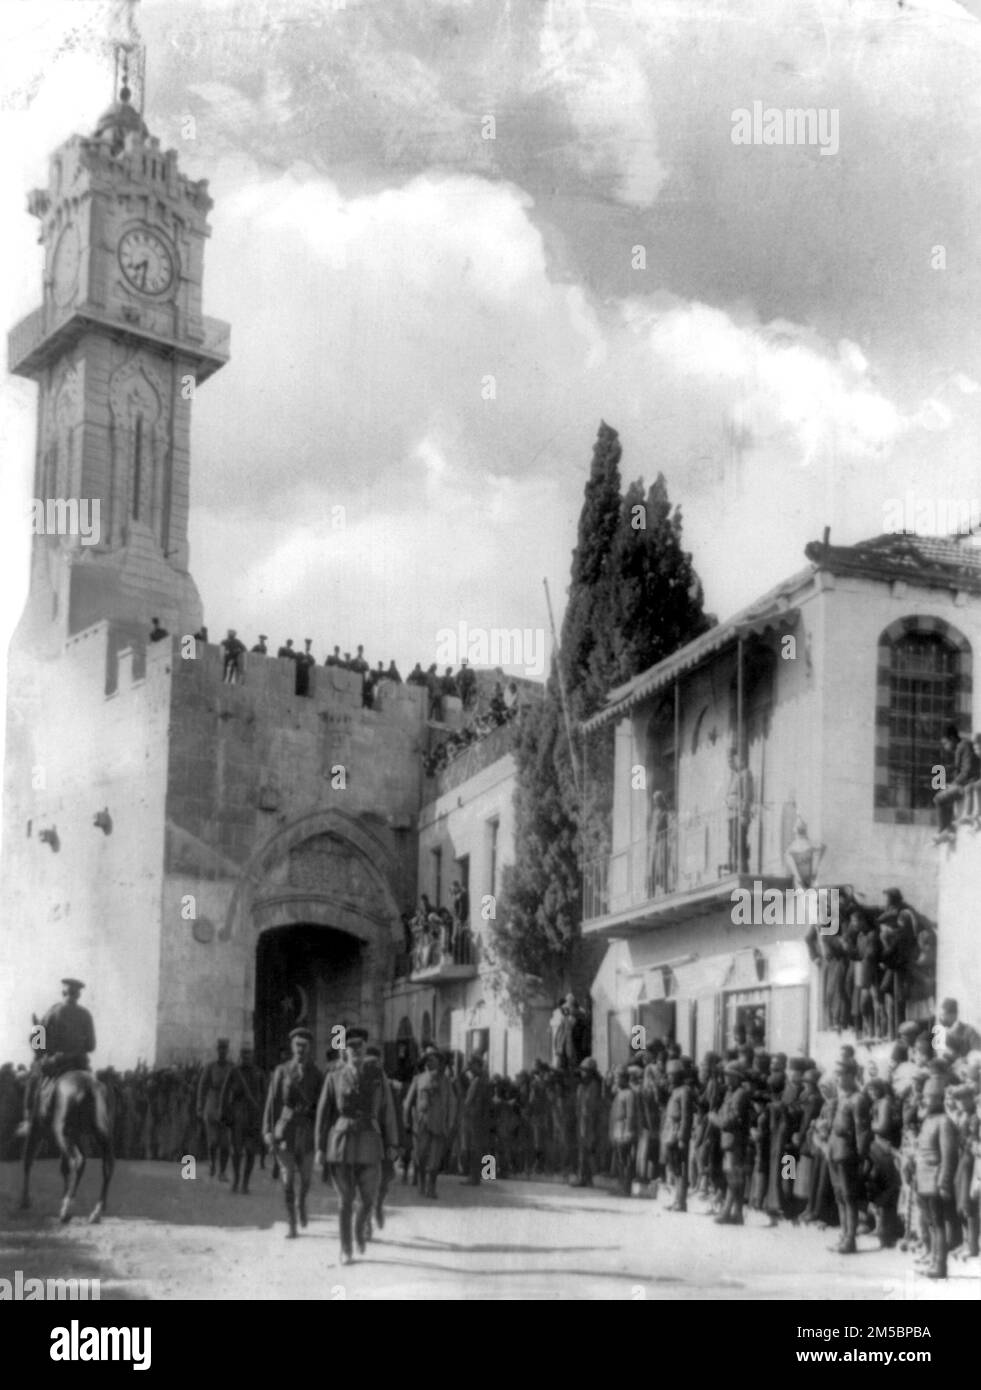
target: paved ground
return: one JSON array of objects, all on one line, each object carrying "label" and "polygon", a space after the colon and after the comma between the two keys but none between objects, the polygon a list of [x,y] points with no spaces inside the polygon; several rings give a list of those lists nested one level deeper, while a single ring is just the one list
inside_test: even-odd
[{"label": "paved ground", "polygon": [[437,1202],[423,1201],[412,1189],[395,1185],[385,1228],[350,1268],[339,1266],[335,1197],[318,1179],[313,1190],[310,1225],[297,1241],[286,1241],[283,1201],[265,1173],[257,1173],[253,1195],[241,1198],[207,1177],[183,1180],[176,1164],[121,1162],[114,1181],[108,1217],[96,1228],[84,1222],[96,1189],[96,1166],[91,1164],[83,1181],[81,1215],[65,1228],[56,1219],[61,1184],[55,1161],[35,1167],[34,1208],[25,1214],[14,1210],[20,1172],[15,1164],[0,1164],[0,1276],[100,1277],[102,1298],[234,1298],[679,1299],[977,1299],[979,1291],[979,1261],[954,1264],[947,1284],[934,1284],[913,1273],[910,1258],[897,1251],[880,1252],[872,1238],[862,1237],[858,1256],[841,1257],[828,1250],[836,1234],[811,1228],[767,1228],[764,1217],[752,1212],[745,1228],[717,1228],[706,1214],[671,1214],[657,1201],[623,1198],[603,1189],[581,1192],[547,1180],[489,1182],[474,1190],[444,1176]]}]

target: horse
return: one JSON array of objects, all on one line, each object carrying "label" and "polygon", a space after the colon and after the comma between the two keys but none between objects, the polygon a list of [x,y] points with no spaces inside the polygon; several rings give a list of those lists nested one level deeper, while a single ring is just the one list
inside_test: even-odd
[{"label": "horse", "polygon": [[[105,1209],[109,1187],[114,1168],[112,1102],[108,1088],[87,1070],[69,1070],[54,1080],[49,1116],[50,1129],[60,1153],[64,1189],[59,1216],[62,1225],[71,1220],[73,1206],[86,1163],[83,1140],[91,1138],[102,1161],[102,1186],[99,1198],[88,1219],[91,1225],[99,1222]],[[23,1186],[19,1209],[30,1208],[29,1184],[30,1170],[44,1128],[36,1114],[30,1123],[23,1154]]]}]

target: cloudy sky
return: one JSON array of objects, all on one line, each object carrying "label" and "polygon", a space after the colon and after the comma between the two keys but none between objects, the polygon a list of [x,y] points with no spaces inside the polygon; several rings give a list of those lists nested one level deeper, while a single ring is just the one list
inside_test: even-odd
[{"label": "cloudy sky", "polygon": [[[314,638],[316,653],[364,642],[369,659],[434,660],[437,630],[447,626],[540,628],[547,623],[540,580],[547,575],[561,610],[592,443],[601,417],[621,432],[625,479],[665,472],[712,609],[722,618],[804,563],[801,548],[827,525],[842,542],[881,532],[890,499],[980,499],[981,150],[981,5],[941,0],[444,0],[143,1],[138,20],[147,48],[146,122],[192,177],[209,177],[215,205],[206,257],[205,311],[232,322],[232,362],[198,393],[193,428],[191,559],[210,630]],[[40,302],[41,258],[24,193],[44,179],[47,153],[73,132],[89,132],[112,92],[104,46],[115,4],[33,0],[0,5],[0,232],[5,253],[0,299],[6,326]],[[35,387],[7,377],[0,412],[7,503],[0,521],[3,644],[21,605],[27,573],[24,513],[31,488]],[[762,108],[821,108],[837,122],[837,146],[733,143],[733,112]]]}]

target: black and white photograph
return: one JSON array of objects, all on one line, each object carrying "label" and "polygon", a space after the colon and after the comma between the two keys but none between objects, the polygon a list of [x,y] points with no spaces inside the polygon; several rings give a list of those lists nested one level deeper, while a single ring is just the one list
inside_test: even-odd
[{"label": "black and white photograph", "polygon": [[785,1362],[938,1362],[929,1320],[981,1295],[981,0],[10,0],[0,7],[0,183],[3,499],[0,515],[3,808],[0,848],[0,1302],[45,1304],[44,1360],[150,1365],[154,1305],[310,1301],[611,1302],[726,1305],[771,1304],[791,1335]]}]

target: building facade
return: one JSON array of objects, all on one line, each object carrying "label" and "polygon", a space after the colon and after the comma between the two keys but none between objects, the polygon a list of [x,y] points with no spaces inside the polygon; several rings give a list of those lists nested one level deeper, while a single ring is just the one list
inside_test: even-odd
[{"label": "building facade", "polygon": [[[196,639],[203,611],[188,565],[189,416],[196,389],[229,360],[229,326],[202,315],[203,252],[211,203],[206,184],[181,175],[175,151],[162,151],[123,92],[89,137],[74,136],[52,155],[48,186],[29,195],[45,249],[43,303],[9,335],[9,368],[39,383],[35,498],[88,503],[100,522],[89,534],[36,534],[28,601],[10,647],[0,929],[0,1057],[22,1059],[33,1013],[50,1006],[63,974],[82,978],[97,1025],[97,1066],[167,1065],[208,1055],[220,1034],[235,1047],[254,1040],[261,1065],[277,1062],[291,1026],[308,1025],[322,1059],[337,1025],[358,1021],[381,1040],[403,940],[402,916],[417,902],[418,812],[434,796],[424,763],[433,743],[463,722],[460,701],[448,695],[435,728],[424,687],[382,681],[366,709],[358,672],[317,666],[301,694],[291,660],[249,653],[238,683],[225,683],[221,648]],[[497,800],[501,856],[510,832],[506,781],[488,770],[473,802]],[[475,889],[485,886],[487,845],[470,847]],[[433,1009],[435,1036],[446,1037],[443,1012]],[[481,672],[479,691],[503,673]]]},{"label": "building facade", "polygon": [[[519,1014],[493,986],[492,922],[496,919],[503,869],[514,859],[514,816],[515,762],[511,750],[515,726],[507,723],[449,765],[435,780],[418,820],[418,887],[434,908],[451,907],[453,882],[458,882],[468,897],[467,927],[445,948],[424,955],[408,952],[400,959],[398,976],[386,999],[386,1037],[417,1045],[429,1040],[467,1056],[480,1052],[492,1074],[513,1075],[532,1066],[537,1058],[551,1061],[550,1007],[543,1003]],[[392,1063],[404,1066],[415,1047],[396,1048]]]},{"label": "building facade", "polygon": [[[616,691],[584,732],[615,722],[614,797],[610,855],[585,867],[584,934],[610,943],[593,986],[594,1048],[602,1064],[623,1060],[638,1036],[672,1036],[693,1056],[747,1039],[773,1050],[827,1056],[842,1039],[829,1025],[822,963],[813,959],[816,920],[784,896],[781,908],[760,909],[792,886],[794,843],[821,852],[814,885],[852,891],[862,906],[881,911],[886,888],[898,888],[926,923],[937,923],[939,899],[934,797],[942,728],[951,721],[969,734],[977,715],[975,692],[981,625],[981,550],[973,542],[887,535],[854,547],[807,546],[809,566],[743,611]],[[965,951],[963,928],[939,931],[939,981],[956,995],[955,955]],[[734,893],[754,893],[748,921]]]}]

